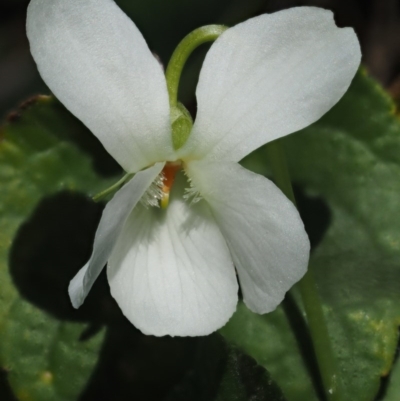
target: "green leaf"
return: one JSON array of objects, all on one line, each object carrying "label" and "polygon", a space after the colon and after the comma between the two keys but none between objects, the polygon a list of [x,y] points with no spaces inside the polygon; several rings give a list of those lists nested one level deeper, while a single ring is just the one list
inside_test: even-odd
[{"label": "green leaf", "polygon": [[166,401],[213,401],[285,401],[281,391],[271,378],[268,372],[254,361],[254,359],[245,354],[235,347],[228,345],[219,335],[215,334],[201,339],[198,345],[197,354],[193,368],[185,379],[169,396]]},{"label": "green leaf", "polygon": [[[316,198],[322,198],[330,212],[330,225],[312,255],[310,266],[315,271],[335,352],[337,356],[344,385],[344,400],[371,401],[379,389],[381,378],[390,372],[397,343],[400,320],[400,295],[398,288],[400,277],[400,220],[399,205],[400,183],[400,124],[393,103],[375,82],[360,72],[341,101],[319,121],[306,129],[285,139],[293,181],[302,188],[310,206]],[[315,400],[310,378],[304,379],[305,363],[299,358],[299,349],[291,336],[284,332],[289,328],[281,310],[261,318],[240,307],[238,313],[223,331],[225,336],[240,345],[260,363],[268,369],[290,401]],[[315,232],[324,217],[315,209],[306,206],[303,217],[312,240],[322,235]],[[265,149],[260,149],[243,164],[263,174],[268,174]],[[273,344],[264,344],[258,332],[266,332],[265,341]],[[275,346],[283,350],[280,358]],[[239,335],[239,330],[246,331],[248,335]]]},{"label": "green leaf", "polygon": [[[79,146],[83,148],[92,146],[93,140],[83,126],[76,120],[56,101],[49,97],[39,96],[24,104],[19,111],[11,114],[1,131],[0,154],[0,179],[2,187],[0,195],[0,366],[7,370],[11,385],[19,400],[43,401],[48,400],[76,400],[86,383],[94,367],[103,337],[103,333],[97,335],[89,341],[80,342],[79,338],[87,325],[60,321],[22,299],[11,279],[8,266],[10,246],[19,228],[32,214],[42,198],[61,191],[81,192],[92,195],[110,184],[110,180],[102,178],[94,172],[92,159],[67,138],[82,137]],[[89,142],[85,142],[85,138],[89,138]]]},{"label": "green leaf", "polygon": [[272,378],[278,383],[288,400],[292,401],[313,400],[317,400],[310,378],[307,373],[307,368],[303,363],[294,333],[292,331],[282,307],[271,313],[263,316],[255,314],[249,311],[243,303],[239,303],[237,311],[234,316],[220,332],[229,342],[236,344],[270,372]]},{"label": "green leaf", "polygon": [[399,361],[397,361],[391,373],[386,393],[383,398],[382,401],[398,401],[400,398],[400,365]]},{"label": "green leaf", "polygon": [[83,324],[63,323],[51,317],[22,299],[17,299],[8,313],[6,326],[1,333],[1,361],[3,365],[9,372],[9,380],[17,398],[21,400],[38,400],[42,401],[65,400],[75,400],[88,381],[98,356],[99,350],[103,341],[104,333],[102,332],[89,340],[84,342],[79,341],[83,328]]},{"label": "green leaf", "polygon": [[389,373],[397,343],[400,320],[400,297],[397,287],[400,277],[400,221],[398,197],[400,190],[400,124],[394,113],[394,104],[375,82],[360,73],[353,82],[351,89],[337,106],[322,119],[300,135],[291,137],[287,142],[294,180],[303,185],[309,194],[317,194],[325,199],[332,214],[332,222],[322,242],[313,255],[312,266],[315,270],[326,307],[328,321],[333,338],[333,342],[339,361],[347,399],[371,400],[378,391],[381,377]]}]

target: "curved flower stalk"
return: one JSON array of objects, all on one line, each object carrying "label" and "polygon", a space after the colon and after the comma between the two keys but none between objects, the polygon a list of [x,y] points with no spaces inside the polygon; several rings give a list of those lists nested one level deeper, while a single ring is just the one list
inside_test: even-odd
[{"label": "curved flower stalk", "polygon": [[224,325],[235,311],[238,297],[237,272],[245,303],[253,312],[266,313],[274,310],[290,287],[306,273],[309,256],[309,241],[296,208],[271,181],[241,167],[237,162],[261,145],[301,129],[316,121],[336,103],[347,90],[360,62],[360,45],[353,30],[336,28],[331,12],[313,7],[301,7],[257,17],[226,30],[211,47],[203,64],[196,92],[198,104],[197,117],[186,142],[174,147],[167,86],[162,69],[133,22],[110,0],[32,0],[28,10],[27,30],[33,56],[43,79],[61,102],[97,136],[107,150],[133,178],[120,189],[106,206],[97,231],[91,258],[71,282],[69,292],[74,307],[80,306],[106,263],[111,293],[128,319],[145,334],[191,336],[209,334]]}]

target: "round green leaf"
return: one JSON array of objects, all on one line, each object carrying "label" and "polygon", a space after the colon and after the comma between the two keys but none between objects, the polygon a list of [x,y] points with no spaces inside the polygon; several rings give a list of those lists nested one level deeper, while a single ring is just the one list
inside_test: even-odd
[{"label": "round green leaf", "polygon": [[69,140],[75,136],[89,136],[84,127],[73,118],[60,104],[50,97],[39,96],[24,104],[20,110],[11,114],[1,131],[0,154],[0,248],[0,366],[6,370],[12,387],[18,399],[30,401],[60,400],[71,401],[76,400],[86,383],[97,361],[98,354],[104,333],[100,333],[89,341],[80,342],[79,338],[87,325],[60,321],[22,299],[11,279],[8,267],[10,246],[19,228],[31,215],[42,198],[60,191],[79,191],[91,195],[110,184],[109,180],[102,178],[94,172],[92,159]]},{"label": "round green leaf", "polygon": [[[344,388],[344,400],[371,401],[379,390],[381,379],[390,372],[397,343],[400,320],[400,294],[398,290],[400,279],[400,125],[393,102],[375,82],[360,71],[355,78],[349,90],[340,102],[317,123],[285,139],[291,173],[294,183],[300,186],[310,199],[317,197],[323,199],[331,215],[329,227],[311,257],[310,267],[315,271],[335,352],[337,356]],[[250,311],[240,309],[222,333],[241,346],[260,363],[268,369],[290,401],[316,400],[310,377],[304,377],[305,366],[293,337],[285,332],[290,329],[282,319],[278,325],[273,314],[256,318]],[[269,174],[265,149],[260,149],[243,162],[246,166],[262,174]],[[315,209],[307,216],[316,223],[322,218]],[[245,331],[247,335],[239,335],[239,330]],[[278,349],[284,349],[277,359]]]}]

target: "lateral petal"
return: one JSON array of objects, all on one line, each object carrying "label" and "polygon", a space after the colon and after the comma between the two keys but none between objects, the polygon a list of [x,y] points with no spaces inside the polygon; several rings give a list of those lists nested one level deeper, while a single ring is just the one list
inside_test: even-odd
[{"label": "lateral petal", "polygon": [[170,124],[170,111],[166,83],[161,66],[152,54],[140,32],[134,24],[112,0],[32,0],[29,5],[27,19],[27,30],[31,51],[43,79],[58,99],[97,136],[107,150],[127,172],[136,172],[156,162],[170,159],[173,152]]},{"label": "lateral petal", "polygon": [[75,308],[79,308],[83,303],[91,288],[107,262],[114,247],[118,237],[124,226],[124,224],[130,214],[152,183],[163,169],[165,163],[158,163],[148,169],[138,172],[126,185],[121,188],[107,204],[103,212],[95,237],[92,255],[90,259],[71,281],[68,289],[70,298],[72,303]]},{"label": "lateral petal", "polygon": [[313,7],[298,7],[252,18],[225,31],[212,46],[207,54],[201,71],[196,93],[198,104],[197,117],[189,140],[181,151],[183,157],[204,158],[215,160],[238,161],[261,145],[299,130],[316,121],[332,107],[346,92],[360,64],[361,53],[357,37],[352,28],[340,29],[335,25],[331,11]]},{"label": "lateral petal", "polygon": [[245,303],[253,312],[264,313],[272,311],[283,300],[285,293],[306,273],[309,257],[310,244],[304,226],[296,208],[272,182],[261,175],[255,174],[232,162],[203,162],[192,162],[187,165],[187,172],[194,186],[209,205],[212,213],[227,243],[237,270]]},{"label": "lateral petal", "polygon": [[144,333],[159,336],[167,335],[176,336],[197,336],[209,334],[224,325],[236,310],[238,286],[230,253],[222,236],[205,203],[190,205],[182,199],[182,189],[178,190],[180,184],[176,183],[173,190],[172,199],[166,210],[138,207],[133,211],[120,236],[108,264],[108,279],[112,294],[127,318]]}]

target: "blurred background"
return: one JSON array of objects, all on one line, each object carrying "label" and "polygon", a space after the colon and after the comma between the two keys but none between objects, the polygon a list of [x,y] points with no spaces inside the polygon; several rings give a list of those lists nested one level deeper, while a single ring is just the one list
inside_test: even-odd
[{"label": "blurred background", "polygon": [[[105,323],[110,327],[101,355],[101,361],[81,398],[82,400],[111,401],[135,400],[139,401],[166,400],[170,392],[190,369],[197,340],[188,338],[180,339],[146,337],[126,322],[108,293],[106,281],[103,276],[83,309],[73,315],[66,294],[63,290],[72,276],[71,267],[80,266],[90,253],[91,239],[102,209],[101,205],[93,205],[85,197],[73,196],[64,193],[42,203],[29,223],[20,232],[13,246],[11,265],[12,273],[22,294],[36,305],[61,319],[91,322],[89,329],[85,336],[89,337]],[[400,0],[120,0],[116,1],[139,27],[153,52],[157,55],[165,66],[172,52],[181,39],[188,33],[199,26],[214,23],[232,25],[254,16],[296,6],[311,5],[333,10],[338,26],[352,26],[358,34],[363,53],[363,62],[369,73],[387,89],[395,99],[400,98]],[[27,0],[0,0],[0,117],[2,121],[17,106],[33,95],[50,93],[39,76],[30,54],[25,31]],[[180,90],[180,97],[191,111],[195,110],[194,93],[197,77],[207,46],[196,51],[185,69]],[[6,372],[0,372],[0,401],[11,401],[15,400],[6,382]],[[30,269],[25,266],[37,264],[42,269],[40,276],[20,276]],[[53,256],[57,258],[62,273],[54,279]],[[109,161],[108,168],[102,173],[113,176],[119,169]],[[66,238],[81,238],[76,244],[64,243]],[[38,295],[43,285],[49,290],[44,298]],[[72,226],[68,223],[72,220],[83,222],[81,226]],[[50,249],[56,249],[57,255],[51,256]],[[70,256],[71,245],[75,250],[74,255]],[[64,232],[64,237],[59,237],[60,230]]]}]

